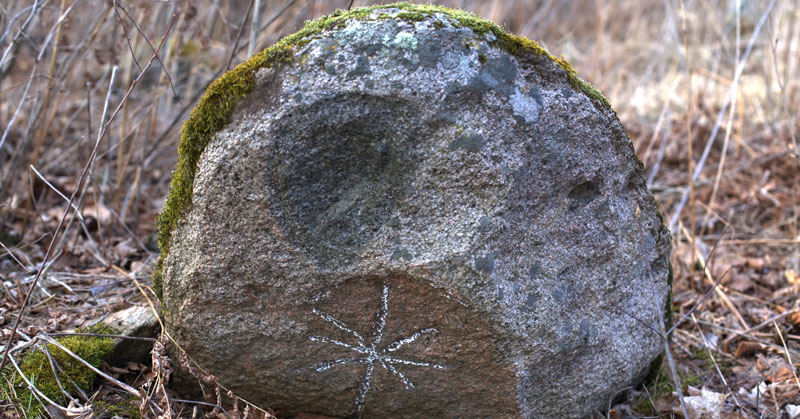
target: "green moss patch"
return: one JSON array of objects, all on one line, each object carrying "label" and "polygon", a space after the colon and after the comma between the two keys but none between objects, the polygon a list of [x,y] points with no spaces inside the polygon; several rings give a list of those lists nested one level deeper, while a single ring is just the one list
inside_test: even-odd
[{"label": "green moss patch", "polygon": [[117,400],[110,401],[102,400],[95,401],[91,404],[96,417],[115,417],[137,419],[142,417],[139,407],[141,402],[139,398],[129,395],[126,397],[117,396]]},{"label": "green moss patch", "polygon": [[598,107],[597,103],[594,104],[600,110],[604,107],[610,109],[611,107],[609,102],[602,93],[589,83],[582,80],[574,69],[570,63],[569,63],[563,58],[553,58],[556,62],[567,74],[570,83],[574,89],[582,91],[586,96],[599,103],[603,107]]},{"label": "green moss patch", "polygon": [[[89,392],[93,385],[96,373],[74,358],[53,344],[47,344],[47,349],[59,372],[57,381],[47,355],[42,349],[33,349],[26,353],[19,364],[20,369],[41,393],[62,406],[67,404],[68,400],[61,390],[58,383],[74,397],[78,394],[76,386],[80,387],[82,391]],[[30,418],[44,415],[43,408],[26,384],[14,369],[6,369],[0,380],[0,395],[6,397],[18,407],[25,410]],[[96,368],[100,367],[103,360],[114,348],[114,338],[87,336],[66,336],[58,339],[59,343]],[[115,330],[103,324],[80,332],[103,334],[114,334]]]},{"label": "green moss patch", "polygon": [[[222,129],[229,121],[236,104],[253,90],[257,71],[263,68],[271,68],[293,61],[293,50],[309,42],[309,38],[326,30],[344,27],[349,20],[385,19],[390,18],[408,21],[420,21],[434,14],[444,14],[453,19],[458,26],[472,29],[477,34],[492,33],[496,39],[494,45],[516,56],[527,54],[547,56],[563,68],[572,87],[586,94],[596,104],[610,108],[608,101],[593,87],[579,78],[573,68],[565,60],[555,58],[534,41],[508,33],[494,23],[467,12],[433,5],[418,5],[406,3],[397,3],[388,5],[378,5],[346,11],[339,10],[331,15],[307,22],[302,30],[281,40],[274,45],[247,60],[212,83],[183,126],[178,147],[178,163],[172,177],[169,196],[157,221],[159,230],[158,239],[161,253],[153,277],[153,287],[157,295],[161,297],[163,263],[169,252],[171,235],[179,222],[192,206],[192,189],[198,161],[202,152],[213,138],[215,133]],[[402,10],[394,16],[384,13],[371,17],[374,10],[393,8]]]},{"label": "green moss patch", "polygon": [[[647,392],[650,397],[645,397],[634,405],[634,411],[640,414],[651,415],[655,415],[659,414],[652,402],[665,395],[676,391],[673,380],[669,372],[669,366],[663,361],[663,357],[659,357],[657,366],[651,372],[651,376],[646,380]],[[699,387],[703,386],[703,378],[684,371],[678,371],[678,377],[685,395],[688,390],[688,386]]]}]

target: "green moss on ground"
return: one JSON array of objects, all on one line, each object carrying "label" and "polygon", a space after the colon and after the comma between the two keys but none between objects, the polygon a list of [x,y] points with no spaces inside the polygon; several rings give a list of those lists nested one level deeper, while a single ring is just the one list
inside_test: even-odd
[{"label": "green moss on ground", "polygon": [[[33,349],[24,354],[19,364],[20,369],[42,394],[63,406],[68,404],[68,399],[62,392],[46,354],[42,349]],[[60,368],[58,379],[65,390],[74,396],[77,395],[76,385],[85,392],[89,392],[93,385],[96,373],[53,344],[47,344],[47,349],[52,359]],[[14,403],[17,408],[24,410],[28,417],[44,416],[44,409],[15,369],[6,369],[0,378],[0,395]],[[103,360],[114,348],[114,339],[90,336],[66,336],[56,340],[62,345],[96,368],[100,367]],[[115,330],[105,325],[99,325],[80,332],[103,334],[114,334]]]},{"label": "green moss on ground", "polygon": [[[674,381],[669,372],[669,366],[663,360],[663,355],[657,359],[658,364],[654,364],[655,368],[651,372],[651,377],[648,377],[645,383],[649,397],[645,397],[634,405],[634,411],[639,414],[649,415],[656,415],[659,413],[653,404],[658,398],[675,391]],[[704,383],[702,377],[683,371],[678,371],[678,375],[684,394],[688,393],[688,386],[697,387],[702,387]]]},{"label": "green moss on ground", "polygon": [[716,372],[718,367],[723,376],[729,376],[731,372],[731,368],[736,364],[730,360],[722,356],[714,355],[707,349],[695,349],[693,359],[703,362],[702,370]]},{"label": "green moss on ground", "polygon": [[138,419],[142,417],[139,407],[140,403],[140,399],[130,395],[129,396],[118,401],[110,402],[102,400],[95,401],[91,404],[96,418],[97,417],[116,417],[132,419]]},{"label": "green moss on ground", "polygon": [[276,44],[257,54],[213,82],[200,100],[183,126],[178,147],[178,162],[172,177],[169,196],[158,219],[160,256],[153,277],[153,289],[161,299],[163,263],[170,250],[170,238],[180,219],[184,217],[192,205],[192,189],[198,161],[202,152],[213,138],[214,134],[226,125],[236,104],[254,89],[256,73],[263,68],[272,68],[292,61],[294,49],[308,42],[309,38],[326,30],[344,27],[349,20],[367,20],[374,10],[392,8],[402,10],[394,17],[388,14],[380,14],[377,19],[394,18],[409,21],[419,21],[433,14],[445,14],[454,20],[458,26],[472,29],[477,34],[492,33],[496,39],[494,45],[514,55],[530,54],[547,56],[561,67],[573,88],[580,90],[595,102],[610,109],[607,99],[589,84],[580,79],[574,69],[564,60],[553,57],[535,41],[508,33],[495,23],[467,12],[433,5],[419,5],[407,3],[397,3],[386,5],[378,5],[346,11],[339,10],[331,15],[307,22],[303,29],[280,40]]}]

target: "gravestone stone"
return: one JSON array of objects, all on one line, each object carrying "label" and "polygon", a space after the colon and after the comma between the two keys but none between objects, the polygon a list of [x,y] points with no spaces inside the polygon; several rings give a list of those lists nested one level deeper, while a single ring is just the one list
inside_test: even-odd
[{"label": "gravestone stone", "polygon": [[580,417],[605,408],[620,390],[642,381],[664,345],[644,324],[659,329],[659,313],[668,309],[670,241],[629,140],[609,103],[562,62],[531,41],[516,37],[475,16],[435,6],[396,4],[343,12],[314,22],[237,68],[212,85],[184,128],[171,194],[160,219],[162,255],[155,286],[161,291],[167,329],[192,359],[243,398],[263,406],[342,417]]}]

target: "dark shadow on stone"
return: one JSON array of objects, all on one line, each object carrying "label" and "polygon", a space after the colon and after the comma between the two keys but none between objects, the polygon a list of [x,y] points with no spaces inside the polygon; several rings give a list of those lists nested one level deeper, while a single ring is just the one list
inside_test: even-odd
[{"label": "dark shadow on stone", "polygon": [[576,186],[569,192],[568,197],[570,201],[569,210],[573,211],[579,207],[587,204],[600,195],[600,190],[597,184],[591,181],[587,181]]},{"label": "dark shadow on stone", "polygon": [[278,186],[282,216],[279,222],[290,238],[320,263],[356,252],[368,244],[390,218],[397,201],[403,197],[413,176],[418,161],[416,147],[426,133],[414,104],[401,100],[376,96],[347,94],[320,101],[291,114],[279,121],[275,134],[281,165],[272,174],[274,183]]}]

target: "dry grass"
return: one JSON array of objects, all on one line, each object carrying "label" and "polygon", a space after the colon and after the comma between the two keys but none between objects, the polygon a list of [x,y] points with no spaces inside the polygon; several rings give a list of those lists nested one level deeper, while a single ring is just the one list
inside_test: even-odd
[{"label": "dry grass", "polygon": [[[671,332],[677,374],[690,397],[700,385],[727,396],[720,408],[744,417],[788,417],[793,405],[800,404],[800,386],[792,362],[800,361],[800,194],[798,144],[800,95],[800,5],[796,0],[728,0],[716,2],[681,0],[572,1],[440,1],[488,17],[515,33],[537,40],[555,56],[564,56],[578,72],[606,95],[622,120],[647,168],[648,181],[674,234],[674,317],[687,320]],[[8,0],[0,4],[0,278],[0,321],[5,345],[28,290],[33,290],[12,347],[31,345],[25,335],[47,342],[49,333],[91,325],[104,314],[146,298],[131,281],[132,277],[147,284],[157,255],[154,220],[166,197],[180,125],[208,84],[233,65],[298,29],[304,21],[348,6],[349,1],[292,0],[164,2],[138,0],[107,2],[92,0]],[[217,414],[225,392],[210,386],[211,399],[199,404],[180,401],[158,388],[169,360],[157,351],[155,370],[142,379],[114,376],[134,386],[148,386],[149,408],[189,417],[196,406]],[[652,388],[628,391],[614,408],[601,414],[611,417],[678,414],[680,408],[663,379]],[[256,408],[229,404],[227,414],[256,416]],[[119,385],[105,379],[95,395],[108,398]],[[23,407],[0,403],[0,414],[19,415]],[[260,3],[255,26],[249,6]],[[147,66],[163,37],[163,49]],[[376,2],[355,1],[355,7]]]}]

